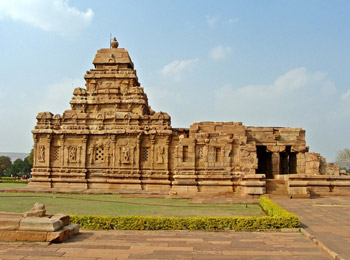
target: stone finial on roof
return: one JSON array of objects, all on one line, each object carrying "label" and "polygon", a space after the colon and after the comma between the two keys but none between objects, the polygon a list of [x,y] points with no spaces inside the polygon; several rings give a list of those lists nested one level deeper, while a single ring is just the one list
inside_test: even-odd
[{"label": "stone finial on roof", "polygon": [[119,44],[116,39],[116,38],[115,36],[110,44],[112,48],[118,48]]}]

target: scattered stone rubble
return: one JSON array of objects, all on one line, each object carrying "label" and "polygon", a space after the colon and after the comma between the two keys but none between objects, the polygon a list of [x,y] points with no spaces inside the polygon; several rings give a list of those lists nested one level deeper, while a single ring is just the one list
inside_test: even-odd
[{"label": "scattered stone rubble", "polygon": [[[172,128],[170,116],[164,112],[156,112],[149,107],[147,97],[138,80],[134,66],[127,51],[119,47],[115,39],[111,44],[111,48],[98,50],[93,62],[95,68],[85,73],[86,88],[75,88],[70,102],[71,108],[61,115],[48,112],[40,112],[37,116],[37,124],[32,132],[34,139],[34,166],[32,170],[32,180],[29,185],[33,188],[62,189],[66,191],[91,189],[96,190],[110,190],[124,192],[146,192],[191,196],[203,194],[220,194],[246,196],[259,196],[266,193],[275,193],[268,187],[285,186],[285,192],[292,196],[308,196],[310,192],[326,194],[337,194],[350,193],[350,178],[339,177],[339,168],[335,165],[326,162],[325,158],[315,153],[310,153],[305,140],[305,132],[302,128],[244,126],[241,122],[196,122],[188,128]],[[275,180],[279,181],[271,184]]]},{"label": "scattered stone rubble", "polygon": [[79,224],[69,224],[69,215],[59,214],[50,215],[46,214],[45,205],[37,203],[35,203],[32,209],[24,214],[18,213],[0,212],[0,241],[20,241],[43,242],[61,242],[79,233]]}]

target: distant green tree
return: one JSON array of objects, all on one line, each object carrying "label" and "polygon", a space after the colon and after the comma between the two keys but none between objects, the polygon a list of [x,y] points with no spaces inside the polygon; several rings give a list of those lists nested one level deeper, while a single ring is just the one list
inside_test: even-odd
[{"label": "distant green tree", "polygon": [[29,175],[33,166],[33,155],[34,149],[32,148],[30,153],[24,160],[25,168],[24,166],[24,171],[26,175]]},{"label": "distant green tree", "polygon": [[10,158],[5,156],[0,156],[0,176],[4,176],[7,169],[11,167],[12,163]]},{"label": "distant green tree", "polygon": [[16,167],[12,164],[11,163],[10,167],[9,167],[5,170],[5,174],[4,175],[8,177],[12,177],[17,176],[17,171]]},{"label": "distant green tree", "polygon": [[28,161],[31,166],[33,166],[33,154],[34,150],[32,147],[30,154],[24,159]]},{"label": "distant green tree", "polygon": [[13,166],[10,170],[10,174],[18,176],[27,175],[30,173],[32,167],[27,159],[21,160],[23,159],[17,159],[13,162],[12,166]]},{"label": "distant green tree", "polygon": [[345,169],[349,170],[350,168],[350,150],[349,148],[345,148],[344,150],[338,151],[336,159],[336,164],[342,168]]}]

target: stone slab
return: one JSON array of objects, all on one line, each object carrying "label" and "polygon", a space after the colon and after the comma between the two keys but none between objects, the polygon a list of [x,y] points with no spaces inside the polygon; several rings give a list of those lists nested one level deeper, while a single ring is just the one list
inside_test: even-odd
[{"label": "stone slab", "polygon": [[37,231],[31,231],[11,230],[0,230],[0,241],[28,241],[37,242],[46,241],[47,233],[48,232],[41,231],[43,232]]},{"label": "stone slab", "polygon": [[0,230],[17,230],[19,228],[19,224],[21,219],[20,217],[8,217],[0,216]]},{"label": "stone slab", "polygon": [[34,231],[55,231],[62,227],[62,223],[60,220],[47,218],[46,217],[40,218],[29,217],[21,220],[19,229],[21,230]]}]

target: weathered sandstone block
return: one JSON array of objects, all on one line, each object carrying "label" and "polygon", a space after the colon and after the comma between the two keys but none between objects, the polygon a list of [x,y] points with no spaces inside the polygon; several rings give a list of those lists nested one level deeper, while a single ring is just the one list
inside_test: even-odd
[{"label": "weathered sandstone block", "polygon": [[61,228],[62,224],[62,221],[55,219],[46,218],[26,217],[20,221],[20,224],[19,229],[21,230],[40,231],[55,231]]}]

